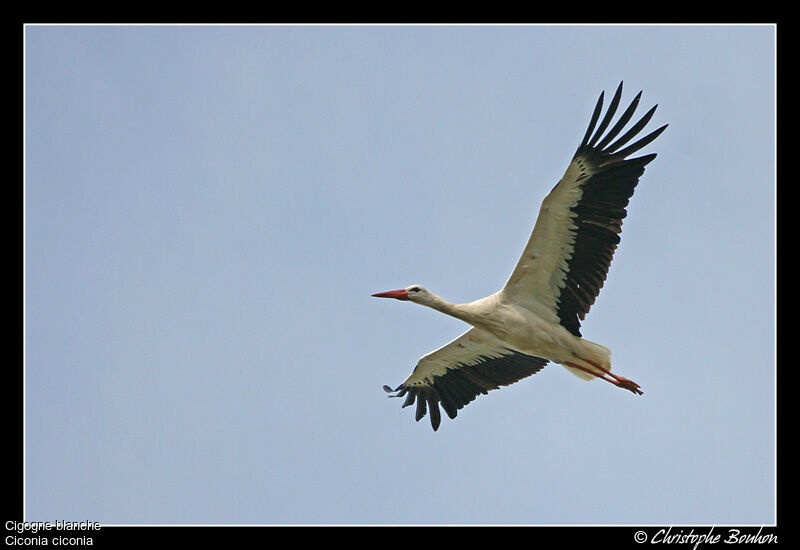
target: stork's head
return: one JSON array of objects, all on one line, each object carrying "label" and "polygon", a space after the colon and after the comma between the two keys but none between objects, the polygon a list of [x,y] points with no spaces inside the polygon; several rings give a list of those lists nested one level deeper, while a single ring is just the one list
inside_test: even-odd
[{"label": "stork's head", "polygon": [[411,301],[422,304],[427,304],[431,301],[433,294],[423,287],[419,285],[413,285],[402,289],[372,294],[373,297],[390,298],[406,301]]}]

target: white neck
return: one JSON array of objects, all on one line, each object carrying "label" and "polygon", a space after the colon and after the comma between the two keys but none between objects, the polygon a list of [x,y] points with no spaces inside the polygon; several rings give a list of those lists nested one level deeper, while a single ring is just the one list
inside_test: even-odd
[{"label": "white neck", "polygon": [[479,326],[483,317],[481,314],[481,301],[464,304],[453,304],[434,294],[430,293],[432,299],[422,304],[441,312],[466,322],[474,326]]}]

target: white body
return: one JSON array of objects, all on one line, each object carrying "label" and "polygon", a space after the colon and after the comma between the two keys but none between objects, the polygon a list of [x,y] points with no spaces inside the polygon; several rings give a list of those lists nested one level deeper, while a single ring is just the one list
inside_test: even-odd
[{"label": "white body", "polygon": [[[601,377],[602,372],[586,360],[598,364],[607,371],[611,371],[611,351],[607,347],[573,335],[557,322],[557,319],[547,307],[536,302],[526,306],[509,301],[505,291],[503,290],[481,299],[465,304],[452,304],[416,285],[421,290],[411,300],[462,320],[494,337],[500,342],[515,350],[526,354],[544,358],[562,365],[567,362],[577,363]],[[563,365],[572,373],[584,380],[590,380],[596,378],[586,372]]]}]

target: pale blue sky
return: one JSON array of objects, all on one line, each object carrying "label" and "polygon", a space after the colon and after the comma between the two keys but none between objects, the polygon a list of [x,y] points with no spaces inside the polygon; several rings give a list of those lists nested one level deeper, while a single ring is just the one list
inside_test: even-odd
[{"label": "pale blue sky", "polygon": [[[775,29],[770,26],[133,26],[28,26],[25,31],[26,520],[95,520],[115,524],[761,524],[775,521],[775,209]],[[412,304],[370,298],[371,293],[418,283],[456,303],[476,299],[499,290],[519,257],[542,199],[562,174],[583,134],[600,91],[610,94],[622,79],[624,104],[643,89],[641,112],[660,104],[650,128],[671,125],[645,152],[658,152],[636,190],[606,285],[583,325],[583,335],[613,349],[615,370],[643,385],[642,398],[600,382],[585,383],[555,364],[519,383],[479,398],[434,432],[380,389],[404,381],[419,357],[463,332],[462,322]]]}]

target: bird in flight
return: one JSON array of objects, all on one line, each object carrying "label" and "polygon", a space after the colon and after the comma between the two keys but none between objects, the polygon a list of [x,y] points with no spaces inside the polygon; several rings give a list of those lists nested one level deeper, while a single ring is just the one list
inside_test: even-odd
[{"label": "bird in flight", "polygon": [[656,153],[627,158],[652,142],[666,129],[666,124],[625,147],[648,123],[656,110],[657,104],[617,139],[633,115],[641,97],[641,91],[606,134],[621,99],[621,82],[598,126],[605,95],[601,93],[584,136],[563,176],[542,202],[532,233],[512,274],[501,290],[484,298],[465,304],[452,304],[419,285],[375,294],[371,296],[415,302],[469,323],[473,327],[448,344],[422,357],[409,377],[396,388],[384,387],[391,397],[406,397],[402,407],[416,405],[416,421],[428,414],[434,431],[441,423],[440,404],[450,418],[479,395],[538,373],[549,361],[562,365],[581,379],[592,380],[598,378],[639,395],[643,393],[638,383],[611,372],[611,351],[606,347],[581,337],[580,324],[594,302],[604,282],[615,251],[620,241],[622,221],[627,214],[625,209],[646,166],[656,157]]}]

